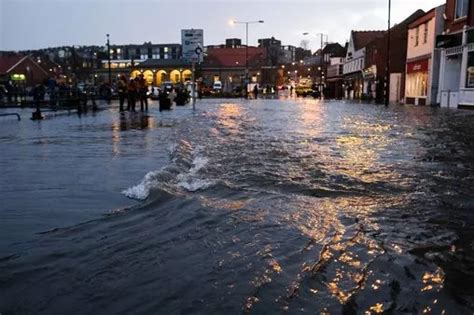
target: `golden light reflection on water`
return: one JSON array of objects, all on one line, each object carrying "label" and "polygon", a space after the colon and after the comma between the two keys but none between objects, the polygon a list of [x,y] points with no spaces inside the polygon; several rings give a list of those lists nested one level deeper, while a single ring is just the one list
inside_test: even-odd
[{"label": "golden light reflection on water", "polygon": [[232,135],[239,134],[239,127],[242,120],[242,117],[244,113],[244,109],[241,105],[230,103],[225,103],[220,105],[217,112],[217,120],[218,124],[222,127],[229,133]]},{"label": "golden light reflection on water", "polygon": [[380,314],[384,312],[384,308],[382,303],[377,303],[369,308],[369,311],[366,311],[365,315],[366,314],[372,314],[372,312],[376,314]]},{"label": "golden light reflection on water", "polygon": [[422,278],[422,283],[423,281],[424,286],[421,290],[421,292],[431,291],[434,290],[441,291],[444,285],[445,277],[444,271],[440,268],[439,268],[433,273],[429,272],[425,272]]},{"label": "golden light reflection on water", "polygon": [[116,156],[120,154],[120,148],[121,134],[120,136],[121,128],[121,123],[117,121],[114,121],[112,125],[112,151],[114,156]]},{"label": "golden light reflection on water", "polygon": [[348,176],[356,178],[365,182],[370,183],[381,181],[388,181],[395,178],[399,178],[399,174],[388,173],[381,168],[380,152],[385,152],[387,147],[393,140],[389,138],[387,133],[391,129],[391,125],[372,124],[362,121],[346,120],[345,124],[350,134],[337,137],[336,142],[338,147],[336,151],[342,154],[342,158],[339,162],[339,171]]},{"label": "golden light reflection on water", "polygon": [[304,100],[301,106],[299,111],[297,111],[298,119],[297,132],[306,135],[304,136],[314,137],[321,134],[327,126],[324,122],[325,114],[327,112],[322,106],[318,106],[314,101]]}]

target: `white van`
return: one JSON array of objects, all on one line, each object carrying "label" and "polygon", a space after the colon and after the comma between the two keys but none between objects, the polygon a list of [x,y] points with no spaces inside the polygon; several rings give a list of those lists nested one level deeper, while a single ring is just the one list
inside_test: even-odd
[{"label": "white van", "polygon": [[213,85],[213,90],[220,92],[222,89],[222,82],[220,81],[215,81]]}]

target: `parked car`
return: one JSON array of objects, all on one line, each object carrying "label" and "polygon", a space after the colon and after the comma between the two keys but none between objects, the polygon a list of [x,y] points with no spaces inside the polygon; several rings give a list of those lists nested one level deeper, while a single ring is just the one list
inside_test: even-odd
[{"label": "parked car", "polygon": [[305,97],[309,95],[313,95],[314,91],[315,92],[311,86],[307,86],[301,85],[295,88],[295,92],[297,96],[300,96]]},{"label": "parked car", "polygon": [[170,81],[166,81],[164,82],[163,82],[161,87],[161,91],[169,91],[173,90],[174,86],[172,82]]},{"label": "parked car", "polygon": [[220,81],[215,81],[213,85],[213,90],[217,92],[221,92],[222,88],[222,82]]}]

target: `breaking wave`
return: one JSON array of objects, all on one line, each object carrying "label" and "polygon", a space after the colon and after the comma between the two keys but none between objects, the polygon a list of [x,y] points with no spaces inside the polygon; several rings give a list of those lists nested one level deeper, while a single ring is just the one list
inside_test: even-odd
[{"label": "breaking wave", "polygon": [[141,183],[124,190],[122,193],[129,198],[143,201],[149,197],[151,191],[156,190],[174,191],[181,188],[189,192],[194,192],[212,187],[216,182],[205,178],[200,178],[200,171],[205,168],[209,161],[207,157],[201,155],[202,151],[200,147],[193,148],[191,144],[183,139],[179,143],[170,147],[170,153],[171,163],[159,170],[147,173]]}]

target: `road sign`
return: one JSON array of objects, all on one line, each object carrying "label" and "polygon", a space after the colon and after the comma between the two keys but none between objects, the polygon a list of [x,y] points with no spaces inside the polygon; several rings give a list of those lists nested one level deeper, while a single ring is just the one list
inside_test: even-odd
[{"label": "road sign", "polygon": [[188,62],[200,62],[202,58],[202,47],[204,46],[203,39],[203,29],[188,29],[181,31],[182,37],[182,51],[183,59]]}]

